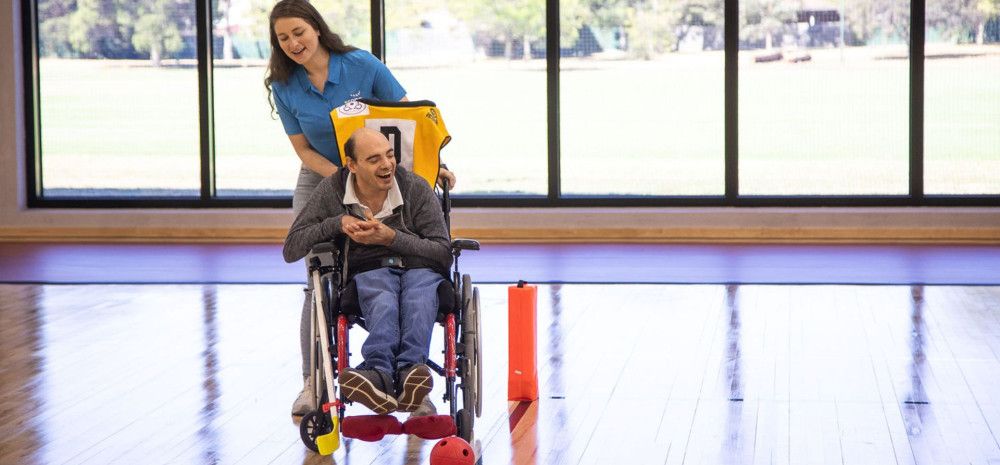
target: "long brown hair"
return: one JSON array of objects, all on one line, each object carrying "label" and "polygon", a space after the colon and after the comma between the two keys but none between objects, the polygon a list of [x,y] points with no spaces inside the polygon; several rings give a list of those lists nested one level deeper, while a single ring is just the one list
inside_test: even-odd
[{"label": "long brown hair", "polygon": [[342,54],[358,49],[354,46],[346,45],[340,36],[332,32],[321,15],[308,0],[280,0],[273,8],[269,17],[269,30],[271,49],[271,54],[264,82],[267,92],[267,98],[272,110],[272,117],[275,113],[275,107],[271,90],[271,83],[275,81],[285,84],[299,65],[285,54],[281,48],[274,29],[275,22],[282,18],[300,18],[308,23],[319,32],[319,43],[330,53]]}]

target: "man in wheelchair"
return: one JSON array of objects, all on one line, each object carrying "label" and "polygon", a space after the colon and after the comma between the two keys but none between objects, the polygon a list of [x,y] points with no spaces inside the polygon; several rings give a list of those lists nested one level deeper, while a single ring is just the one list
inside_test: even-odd
[{"label": "man in wheelchair", "polygon": [[333,240],[339,233],[348,236],[350,249],[345,270],[356,283],[360,308],[369,334],[362,347],[363,363],[356,368],[345,368],[338,376],[345,399],[362,404],[379,415],[395,411],[414,412],[420,408],[432,387],[432,370],[426,365],[431,338],[439,307],[437,287],[448,274],[452,261],[448,230],[439,200],[426,181],[397,165],[392,145],[381,132],[361,127],[351,135],[344,147],[347,168],[322,181],[292,225],[284,244],[283,254],[286,261],[293,262],[305,257],[314,245]]}]

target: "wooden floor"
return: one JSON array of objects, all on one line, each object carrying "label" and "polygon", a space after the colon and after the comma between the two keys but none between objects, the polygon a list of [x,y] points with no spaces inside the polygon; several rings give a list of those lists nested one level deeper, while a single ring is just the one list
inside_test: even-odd
[{"label": "wooden floor", "polygon": [[[485,400],[474,443],[484,464],[1000,464],[1000,287],[892,286],[671,285],[556,285],[539,287],[538,338],[541,400],[531,403],[506,402],[506,286],[483,285]],[[299,387],[296,318],[303,293],[298,285],[0,285],[0,464],[270,464],[331,463],[303,448],[288,409]],[[332,459],[337,464],[428,464],[431,442],[392,436],[378,443],[346,441]]]}]

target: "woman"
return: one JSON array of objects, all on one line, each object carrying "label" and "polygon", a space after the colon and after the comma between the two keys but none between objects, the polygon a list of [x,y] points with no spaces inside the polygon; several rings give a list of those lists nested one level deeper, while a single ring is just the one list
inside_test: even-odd
[{"label": "woman", "polygon": [[[270,40],[272,49],[265,82],[272,108],[279,116],[293,148],[302,164],[293,197],[293,211],[296,216],[306,203],[315,187],[323,178],[337,173],[341,163],[329,113],[349,100],[363,98],[390,101],[407,101],[405,91],[386,66],[370,53],[345,44],[339,36],[331,31],[317,10],[306,0],[281,0],[273,8],[270,15]],[[314,409],[308,370],[311,294],[307,289],[300,324],[302,370],[305,386],[293,405],[292,415],[302,415]],[[452,187],[456,180],[451,172],[442,168],[440,174]]]}]

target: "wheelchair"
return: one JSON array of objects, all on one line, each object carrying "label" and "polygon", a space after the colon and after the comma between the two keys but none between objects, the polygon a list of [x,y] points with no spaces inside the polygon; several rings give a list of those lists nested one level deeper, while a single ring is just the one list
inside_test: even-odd
[{"label": "wheelchair", "polygon": [[[343,235],[330,242],[322,243],[313,247],[305,260],[313,295],[311,319],[310,371],[312,375],[315,404],[319,408],[301,417],[300,436],[307,448],[322,454],[329,454],[339,446],[340,428],[344,423],[347,400],[339,390],[337,380],[340,373],[350,366],[349,331],[355,325],[365,327],[353,281],[348,280],[348,257],[350,241]],[[443,280],[438,289],[439,307],[436,324],[444,329],[443,359],[439,364],[429,356],[427,365],[445,380],[444,402],[448,404],[448,421],[453,423],[451,430],[467,441],[472,442],[474,420],[481,416],[482,406],[481,388],[482,384],[481,343],[479,292],[468,274],[460,274],[457,260],[464,250],[479,250],[479,242],[467,239],[453,239],[450,248],[454,259],[450,279]],[[442,203],[446,223],[450,232],[450,201],[446,187],[442,192]]]}]

